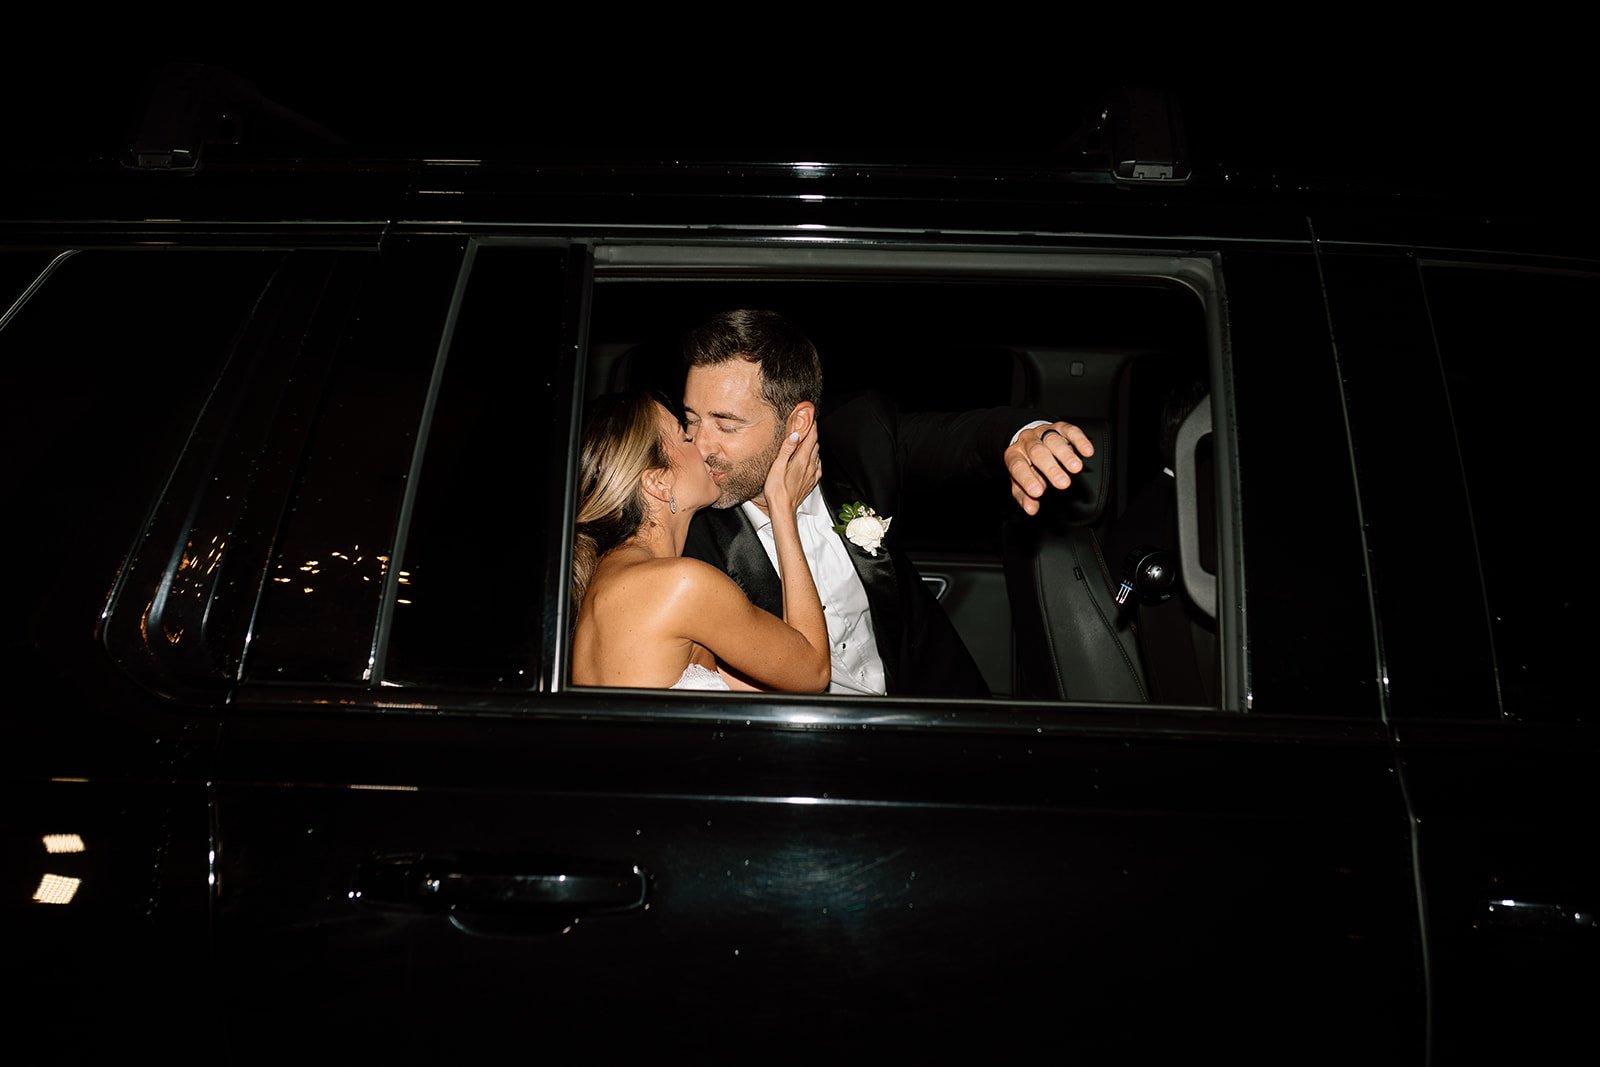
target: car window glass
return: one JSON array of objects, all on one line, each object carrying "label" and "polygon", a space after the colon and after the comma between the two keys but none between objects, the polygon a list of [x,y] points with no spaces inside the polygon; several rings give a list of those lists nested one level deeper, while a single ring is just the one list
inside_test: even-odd
[{"label": "car window glass", "polygon": [[[285,257],[275,253],[94,250],[64,256],[0,332],[0,353],[9,374],[5,398],[6,463],[0,469],[5,499],[33,501],[27,545],[12,557],[35,561],[12,574],[15,581],[52,590],[49,602],[88,618],[102,609],[116,576],[46,550],[52,528],[71,527],[101,549],[96,558],[125,558],[124,571],[141,554],[140,531],[208,401],[220,370],[229,362],[266,285]],[[150,624],[150,605],[165,592],[154,584],[126,591],[129,611],[107,618],[105,636],[128,638],[113,651],[118,658],[149,641],[176,650],[195,634]],[[148,549],[165,562],[187,547],[169,542]],[[218,556],[209,540],[194,556]],[[19,538],[22,519],[17,516],[7,535]]]},{"label": "car window glass", "polygon": [[338,351],[261,593],[243,673],[253,681],[371,682],[376,626],[419,421],[460,266],[462,242],[395,241],[388,246],[351,319],[350,329]]},{"label": "car window glass", "polygon": [[476,249],[466,292],[456,321],[432,419],[396,591],[384,679],[386,683],[530,688],[536,685],[545,605],[545,576],[554,516],[546,498],[562,467],[547,442],[556,414],[551,405],[557,368],[562,361],[565,249],[488,246]]},{"label": "car window glass", "polygon": [[1417,263],[1410,257],[1331,253],[1320,257],[1333,317],[1357,467],[1375,605],[1382,624],[1383,682],[1390,714],[1400,718],[1484,719],[1499,716],[1499,706],[1489,625],[1473,540],[1471,515],[1437,351]]},{"label": "car window glass", "polygon": [[[1588,492],[1583,482],[1597,382],[1592,340],[1593,310],[1600,300],[1600,277],[1561,273],[1432,266],[1424,268],[1427,296],[1448,389],[1461,466],[1465,474],[1493,637],[1493,654],[1504,713],[1518,718],[1580,720],[1592,717],[1581,667],[1592,652],[1585,590],[1588,512],[1574,500]],[[1456,580],[1478,582],[1479,575],[1463,574]]]},{"label": "car window glass", "polygon": [[[12,380],[7,396],[13,410],[7,422],[21,450],[10,453],[7,472],[28,468],[32,456],[78,448],[74,428],[95,409],[69,400],[75,396],[98,396],[107,401],[120,389],[153,390],[176,397],[202,395],[219,361],[225,357],[246,315],[277,262],[277,257],[209,254],[158,255],[103,251],[79,253],[62,259],[0,334]],[[181,420],[161,420],[163,429],[171,421],[180,435],[191,429]],[[198,294],[208,315],[196,320],[194,305]],[[187,360],[205,364],[181,371]],[[192,417],[193,408],[177,405]]]}]

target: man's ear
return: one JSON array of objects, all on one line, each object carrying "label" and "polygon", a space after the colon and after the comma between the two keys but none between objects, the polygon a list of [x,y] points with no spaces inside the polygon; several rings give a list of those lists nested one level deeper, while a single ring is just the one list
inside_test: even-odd
[{"label": "man's ear", "polygon": [[798,432],[803,438],[815,422],[815,405],[808,401],[797,404],[786,421],[785,428],[786,433]]}]

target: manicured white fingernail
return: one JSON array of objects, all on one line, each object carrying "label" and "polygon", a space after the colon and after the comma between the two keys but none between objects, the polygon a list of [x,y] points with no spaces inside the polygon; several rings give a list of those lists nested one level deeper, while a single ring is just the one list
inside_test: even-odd
[{"label": "manicured white fingernail", "polygon": [[793,443],[798,441],[800,436],[798,432],[792,432],[789,436],[789,441]]}]

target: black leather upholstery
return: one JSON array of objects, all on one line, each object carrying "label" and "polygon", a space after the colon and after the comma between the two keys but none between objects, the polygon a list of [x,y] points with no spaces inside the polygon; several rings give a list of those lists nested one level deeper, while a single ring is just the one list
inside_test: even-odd
[{"label": "black leather upholstery", "polygon": [[1003,539],[1004,566],[1015,625],[1020,697],[1095,702],[1148,702],[1149,696],[1135,638],[1128,622],[1132,615],[1115,604],[1112,592],[1116,585],[1102,556],[1092,525],[1104,509],[1104,472],[1110,470],[1108,426],[1091,420],[1076,420],[1097,444],[1097,452],[1066,492],[1048,494],[1039,516],[1021,517],[1007,524]]},{"label": "black leather upholstery", "polygon": [[1106,572],[1092,529],[1074,525],[1057,530],[1017,523],[1008,528],[1005,548],[1008,589],[1016,622],[1016,636],[1021,695],[1037,698],[1098,702],[1146,702],[1148,695],[1134,637],[1108,590]]}]

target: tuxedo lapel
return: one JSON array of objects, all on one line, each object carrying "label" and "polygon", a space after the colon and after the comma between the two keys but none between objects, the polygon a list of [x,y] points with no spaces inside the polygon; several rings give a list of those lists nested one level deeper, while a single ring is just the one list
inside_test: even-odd
[{"label": "tuxedo lapel", "polygon": [[696,517],[696,523],[701,524],[715,550],[715,554],[692,553],[698,557],[725,564],[723,568],[753,604],[782,618],[782,590],[780,581],[755,530],[740,508],[733,508],[704,511]]},{"label": "tuxedo lapel", "polygon": [[[841,540],[855,570],[865,589],[872,615],[872,622],[880,656],[883,662],[887,689],[893,693],[899,658],[902,624],[895,563],[887,546],[882,546],[875,557],[840,534],[836,534]],[[823,496],[831,516],[836,518],[844,505],[864,499],[859,490],[843,481],[835,483],[823,482]]]}]

